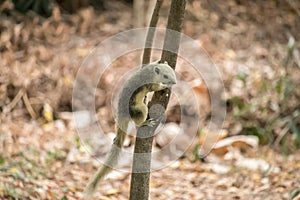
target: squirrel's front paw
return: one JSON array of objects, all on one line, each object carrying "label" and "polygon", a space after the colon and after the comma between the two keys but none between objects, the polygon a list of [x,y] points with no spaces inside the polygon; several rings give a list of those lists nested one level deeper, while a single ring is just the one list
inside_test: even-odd
[{"label": "squirrel's front paw", "polygon": [[143,122],[141,126],[148,126],[152,127],[156,124],[158,120],[151,118],[149,119],[147,119],[147,120]]}]

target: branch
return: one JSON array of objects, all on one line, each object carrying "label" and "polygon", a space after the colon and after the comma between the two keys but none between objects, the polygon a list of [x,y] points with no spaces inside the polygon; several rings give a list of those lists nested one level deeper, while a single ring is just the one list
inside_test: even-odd
[{"label": "branch", "polygon": [[[159,17],[159,13],[161,6],[163,2],[163,0],[157,0],[150,22],[148,31],[145,44],[145,47],[152,47],[153,40],[155,31],[155,27],[158,25],[157,24]],[[143,65],[146,64],[150,63],[151,52],[151,48],[145,48],[144,50],[142,62]],[[153,27],[154,27],[154,28],[150,28]]]},{"label": "branch", "polygon": [[[149,197],[149,188],[150,174],[151,158],[152,146],[155,129],[156,129],[159,123],[154,127],[150,127],[146,126],[138,128],[136,140],[135,145],[133,163],[132,170],[132,174],[130,194],[130,200],[147,200]],[[180,40],[180,34],[183,22],[186,0],[172,0],[171,7],[168,19],[168,23],[166,33],[164,44],[164,48],[161,59],[161,61],[167,61],[172,68],[175,69]],[[149,109],[153,105],[155,105],[155,108],[152,107],[153,114],[155,114],[150,117],[161,119],[168,104],[171,91],[167,89],[155,93],[148,105]],[[168,29],[173,30],[178,32],[174,36],[174,32],[169,31]],[[174,52],[166,51],[165,49],[169,49]],[[163,110],[161,106],[163,106]]]}]

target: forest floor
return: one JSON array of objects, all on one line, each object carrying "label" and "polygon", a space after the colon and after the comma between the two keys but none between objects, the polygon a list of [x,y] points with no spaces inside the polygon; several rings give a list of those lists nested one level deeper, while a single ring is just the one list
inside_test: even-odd
[{"label": "forest floor", "polygon": [[[223,129],[229,138],[239,135],[248,135],[250,129],[260,141],[260,145],[246,143],[251,137],[238,141],[239,145],[231,143],[219,152],[211,154],[202,161],[198,160],[194,161],[187,155],[151,174],[150,195],[152,199],[243,199],[271,199],[300,199],[300,99],[300,58],[299,54],[300,26],[299,14],[300,6],[284,1],[219,1],[212,5],[200,1],[188,3],[183,33],[200,42],[221,73],[226,91],[227,113]],[[63,14],[55,8],[52,16],[46,19],[31,13],[24,15],[12,11],[8,2],[0,6],[0,168],[0,199],[80,199],[88,180],[100,164],[88,152],[82,144],[72,120],[72,90],[77,71],[87,55],[102,41],[122,31],[132,28],[132,9],[129,4],[109,2],[105,11],[98,12],[88,7],[73,15]],[[127,55],[115,61],[113,65],[123,65],[121,70],[109,70],[104,79],[104,84],[99,87],[96,100],[96,110],[102,121],[103,129],[107,132],[113,132],[114,121],[110,107],[111,89],[114,85],[113,77],[118,77],[135,65],[136,54]],[[128,199],[130,186],[130,174],[123,172],[113,172],[101,183],[96,193],[97,199]],[[163,9],[159,27],[165,27],[168,4],[168,0]],[[124,164],[124,168],[129,170],[131,166]],[[162,145],[156,145],[156,150]]]}]

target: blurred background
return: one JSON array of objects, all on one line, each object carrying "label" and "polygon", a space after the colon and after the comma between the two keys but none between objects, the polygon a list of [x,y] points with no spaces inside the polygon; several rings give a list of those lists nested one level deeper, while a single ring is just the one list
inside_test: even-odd
[{"label": "blurred background", "polygon": [[[210,117],[210,96],[202,79],[196,77],[191,69],[180,62],[176,69],[191,86],[198,100],[200,113],[199,128],[196,139],[181,158],[165,169],[153,172],[151,182],[151,199],[229,199],[300,199],[300,41],[300,2],[296,0],[187,0],[183,33],[198,41],[221,72],[226,92],[224,99],[227,106],[227,113],[223,128],[217,142],[209,156],[200,159],[199,148],[207,135],[212,134],[205,127]],[[82,144],[72,121],[72,91],[76,73],[84,59],[101,41],[123,30],[148,26],[155,0],[72,0],[0,0],[0,199],[79,199],[88,179],[100,164],[92,157],[105,154],[109,145],[89,152]],[[111,109],[111,91],[120,76],[137,65],[141,51],[136,51],[118,58],[104,74],[96,91],[95,103],[97,115],[103,129],[110,139],[114,137],[114,121]],[[155,141],[154,150],[159,150],[178,137],[171,148],[185,149],[185,133],[181,134],[179,125],[180,107],[176,101],[170,101],[167,124]],[[128,173],[112,172],[106,181],[102,182],[97,193],[98,199],[128,199],[130,177]],[[165,28],[171,0],[165,0],[160,15],[158,27]],[[125,148],[132,149],[133,139],[128,137]],[[131,162],[122,160],[121,164],[127,169]],[[160,162],[158,157],[153,162]]]}]

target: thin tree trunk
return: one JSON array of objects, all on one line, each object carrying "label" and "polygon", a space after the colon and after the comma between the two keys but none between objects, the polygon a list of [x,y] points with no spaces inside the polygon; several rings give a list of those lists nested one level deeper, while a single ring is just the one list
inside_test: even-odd
[{"label": "thin tree trunk", "polygon": [[[159,17],[159,13],[161,6],[163,2],[163,0],[157,0],[151,19],[149,26],[149,27],[146,39],[145,45],[146,47],[150,47],[152,46],[155,30],[155,26],[156,28]],[[150,63],[151,52],[151,48],[145,48],[144,50],[142,64],[146,64]]]},{"label": "thin tree trunk", "polygon": [[[144,126],[145,127],[138,128],[134,152],[132,172],[131,186],[130,193],[130,200],[147,200],[149,197],[149,185],[150,177],[151,157],[153,138],[156,127],[152,127]],[[183,22],[186,0],[172,0],[171,7],[168,19],[167,29],[164,44],[164,49],[170,49],[174,52],[163,50],[161,61],[167,61],[172,68],[175,69],[180,39],[180,34]],[[162,106],[166,108],[168,104],[171,90],[167,89],[155,93],[151,101],[148,106],[150,107],[157,104]],[[160,109],[157,105],[155,111],[151,117],[159,119],[164,115],[164,109]],[[174,35],[175,33],[167,30],[169,29],[179,32]]]}]

